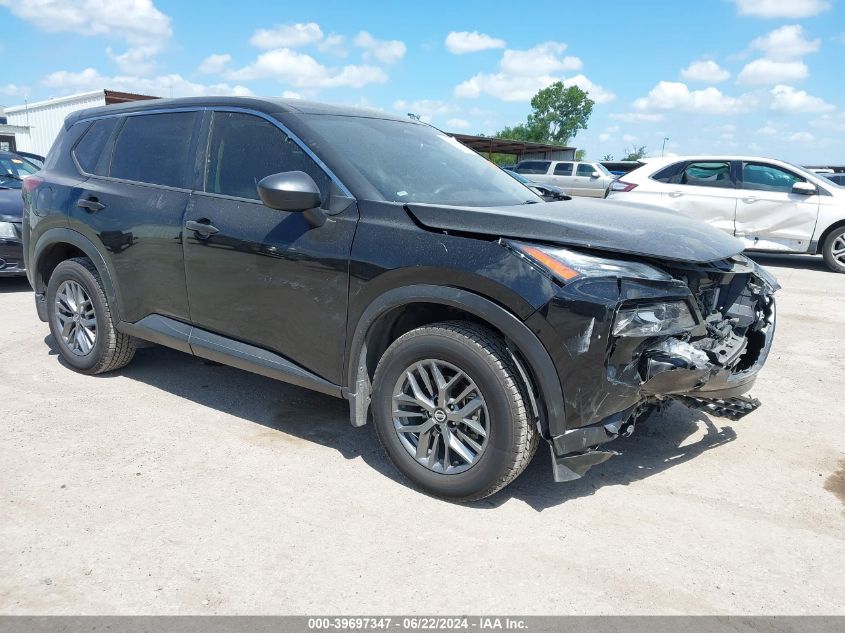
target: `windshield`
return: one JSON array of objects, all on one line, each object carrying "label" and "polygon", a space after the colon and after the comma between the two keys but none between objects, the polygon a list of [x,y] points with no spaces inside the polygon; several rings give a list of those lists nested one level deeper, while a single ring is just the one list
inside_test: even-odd
[{"label": "windshield", "polygon": [[428,125],[390,120],[345,116],[313,115],[308,117],[309,125],[326,143],[340,149],[345,159],[379,192],[385,201],[426,203],[462,206],[501,206],[540,202],[542,199],[494,165],[451,137]]},{"label": "windshield", "polygon": [[824,174],[820,174],[816,172],[812,171],[800,166],[790,163],[788,163],[791,167],[803,174],[811,176],[817,179],[822,181],[823,183],[835,186],[840,186],[835,183],[827,178]]},{"label": "windshield", "polygon": [[30,163],[21,158],[9,154],[0,156],[0,187],[5,188],[22,189],[22,179],[35,173],[38,170]]},{"label": "windshield", "polygon": [[613,175],[605,166],[600,163],[595,163],[594,166],[597,170],[603,174],[608,176]]}]

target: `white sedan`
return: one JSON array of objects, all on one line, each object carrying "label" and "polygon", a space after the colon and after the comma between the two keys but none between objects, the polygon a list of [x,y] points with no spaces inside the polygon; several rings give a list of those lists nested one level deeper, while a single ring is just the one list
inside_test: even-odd
[{"label": "white sedan", "polygon": [[819,174],[780,160],[754,157],[704,156],[674,157],[647,159],[644,165],[630,172],[611,184],[609,197],[619,197],[625,201],[648,203],[670,208],[680,214],[702,220],[735,236],[744,242],[747,250],[793,253],[822,254],[828,267],[836,272],[845,273],[845,190]]}]

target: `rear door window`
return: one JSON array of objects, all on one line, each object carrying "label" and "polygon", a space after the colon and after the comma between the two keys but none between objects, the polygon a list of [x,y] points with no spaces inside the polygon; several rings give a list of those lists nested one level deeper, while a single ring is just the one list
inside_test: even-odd
[{"label": "rear door window", "polygon": [[303,171],[313,178],[321,192],[324,201],[328,201],[331,181],[328,176],[303,149],[280,129],[265,119],[250,114],[223,112],[214,112],[205,179],[205,192],[258,200],[257,183],[268,175],[289,171]]},{"label": "rear door window", "polygon": [[115,117],[94,121],[77,144],[73,151],[80,168],[86,173],[100,175],[108,175],[110,152],[106,150],[106,146],[121,118]]},{"label": "rear door window", "polygon": [[[734,188],[730,173],[730,161],[709,161],[707,162],[692,162],[688,163],[676,173],[663,181],[673,184],[720,188]],[[656,176],[664,173],[660,171]]]},{"label": "rear door window", "polygon": [[117,178],[145,183],[175,187],[189,188],[188,168],[194,127],[198,117],[198,112],[171,112],[167,113],[129,116],[119,133],[115,143],[110,172],[110,176]]},{"label": "rear door window", "polygon": [[551,163],[550,161],[522,161],[517,166],[515,171],[524,174],[545,174],[547,173]]},{"label": "rear door window", "polygon": [[805,179],[785,169],[769,164],[744,162],[742,172],[743,189],[751,190],[781,192],[790,193],[795,182],[806,182]]},{"label": "rear door window", "polygon": [[554,171],[554,175],[571,176],[574,164],[572,163],[559,163],[555,165]]}]

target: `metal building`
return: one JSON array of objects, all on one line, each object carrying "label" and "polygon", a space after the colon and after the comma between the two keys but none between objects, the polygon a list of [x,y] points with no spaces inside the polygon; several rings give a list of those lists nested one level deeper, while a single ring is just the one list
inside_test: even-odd
[{"label": "metal building", "polygon": [[59,132],[66,116],[71,113],[82,109],[131,101],[157,98],[149,96],[103,89],[12,107],[4,108],[7,121],[7,129],[14,133],[15,149],[42,155],[46,155]]}]

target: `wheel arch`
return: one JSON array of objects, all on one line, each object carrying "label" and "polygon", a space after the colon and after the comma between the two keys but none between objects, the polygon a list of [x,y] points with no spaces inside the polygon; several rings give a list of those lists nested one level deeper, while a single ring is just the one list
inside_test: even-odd
[{"label": "wheel arch", "polygon": [[351,423],[355,426],[365,425],[369,411],[371,386],[376,364],[391,342],[406,332],[417,327],[435,322],[460,318],[482,324],[496,331],[505,338],[508,349],[514,356],[523,381],[538,415],[542,433],[548,437],[550,419],[554,419],[562,427],[565,420],[564,400],[559,379],[550,355],[536,335],[515,315],[503,307],[484,297],[470,291],[451,287],[417,284],[387,291],[374,300],[361,315],[349,340],[346,360],[344,396],[350,401]]},{"label": "wheel arch", "polygon": [[825,242],[830,234],[836,230],[845,226],[845,219],[841,219],[833,223],[824,230],[816,243],[815,254],[822,254]]},{"label": "wheel arch", "polygon": [[104,256],[89,239],[80,233],[66,228],[52,228],[39,237],[35,245],[30,263],[33,284],[35,291],[39,317],[44,321],[46,313],[45,296],[50,277],[58,264],[68,259],[83,256],[91,260],[100,276],[112,312],[117,322],[120,318],[120,308],[119,291],[113,281],[113,274]]}]

